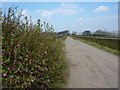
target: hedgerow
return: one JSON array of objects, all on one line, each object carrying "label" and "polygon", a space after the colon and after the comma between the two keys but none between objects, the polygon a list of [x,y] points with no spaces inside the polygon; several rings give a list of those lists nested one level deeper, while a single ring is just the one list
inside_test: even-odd
[{"label": "hedgerow", "polygon": [[1,61],[2,67],[2,84],[4,88],[13,88],[11,87],[20,88],[31,88],[35,87],[40,88],[49,87],[47,88],[56,87],[62,87],[65,81],[65,77],[64,73],[63,73],[66,66],[65,61],[65,56],[63,48],[64,45],[62,41],[56,38],[56,34],[54,34],[53,29],[54,31],[53,26],[51,26],[47,23],[46,22],[42,23],[40,19],[37,20],[37,24],[33,24],[31,21],[31,16],[29,20],[28,17],[22,15],[22,12],[17,12],[17,8],[16,7],[12,7],[8,9],[8,12],[3,13],[2,16],[2,63]]}]

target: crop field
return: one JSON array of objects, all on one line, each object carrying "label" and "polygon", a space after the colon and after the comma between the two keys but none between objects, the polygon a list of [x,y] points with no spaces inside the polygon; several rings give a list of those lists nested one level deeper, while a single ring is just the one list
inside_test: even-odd
[{"label": "crop field", "polygon": [[[108,47],[107,48],[115,50],[115,51],[119,52],[120,50],[119,43],[120,45],[120,39],[114,38],[110,38],[106,37],[108,38],[104,37],[76,37],[78,38],[74,37],[74,39],[77,39],[81,40],[79,39],[83,40],[95,43],[104,47]],[[118,52],[117,54],[119,54]]]},{"label": "crop field", "polygon": [[120,47],[118,47],[118,44],[120,41],[119,39],[109,39],[101,38],[97,38],[83,37],[79,37],[85,40],[91,41],[97,43],[101,45],[106,46],[109,48],[115,49],[116,50],[120,50]]}]

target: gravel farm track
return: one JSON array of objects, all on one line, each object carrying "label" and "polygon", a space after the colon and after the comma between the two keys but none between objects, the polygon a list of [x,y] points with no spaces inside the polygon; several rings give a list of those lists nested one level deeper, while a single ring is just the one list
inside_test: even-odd
[{"label": "gravel farm track", "polygon": [[99,49],[89,45],[77,40],[71,39],[73,38],[68,37],[65,41],[65,47],[67,54],[68,66],[70,70],[69,75],[68,82],[65,88],[118,88],[118,56],[114,55]]}]

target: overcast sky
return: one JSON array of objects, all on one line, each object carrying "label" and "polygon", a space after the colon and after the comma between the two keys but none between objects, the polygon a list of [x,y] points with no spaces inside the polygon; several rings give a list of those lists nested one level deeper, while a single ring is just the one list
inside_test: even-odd
[{"label": "overcast sky", "polygon": [[22,9],[23,9],[23,14],[28,16],[32,16],[33,21],[35,21],[39,18],[43,21],[41,22],[45,21],[49,23],[49,24],[54,26],[55,30],[55,31],[59,32],[60,31],[66,30],[66,29],[71,31],[82,32],[86,30],[95,31],[99,29],[103,30],[105,29],[108,31],[118,30],[118,3],[116,2],[65,2],[67,3],[63,2],[15,2],[17,3],[11,2],[5,2],[7,3],[2,3],[2,8],[7,8],[14,5],[13,4],[20,6],[18,7]]}]

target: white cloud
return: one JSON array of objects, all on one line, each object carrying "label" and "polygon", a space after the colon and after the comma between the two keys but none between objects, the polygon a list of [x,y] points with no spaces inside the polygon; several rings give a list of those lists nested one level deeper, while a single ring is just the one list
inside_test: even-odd
[{"label": "white cloud", "polygon": [[52,11],[57,14],[69,15],[73,15],[84,11],[83,9],[78,9],[66,8],[58,8]]},{"label": "white cloud", "polygon": [[35,13],[41,16],[48,18],[49,18],[55,13],[53,11],[45,10],[36,10]]},{"label": "white cloud", "polygon": [[80,17],[77,19],[75,20],[77,21],[80,22],[78,21],[83,22],[92,21],[96,18],[84,17]]},{"label": "white cloud", "polygon": [[28,15],[30,12],[26,9],[25,8],[22,12],[22,15],[28,16]]},{"label": "white cloud", "polygon": [[109,10],[110,9],[106,6],[100,6],[94,10],[95,14],[97,12],[105,12]]},{"label": "white cloud", "polygon": [[81,17],[77,19],[80,21],[85,20],[83,19],[85,18]]},{"label": "white cloud", "polygon": [[84,9],[80,8],[79,9],[79,5],[71,3],[66,3],[68,4],[64,3],[60,3],[62,4],[57,8],[52,10],[36,10],[35,12],[40,15],[44,17],[49,18],[54,15],[56,14],[67,15],[73,15],[84,11]]},{"label": "white cloud", "polygon": [[78,8],[79,6],[79,5],[71,3],[67,4],[65,3],[61,3],[61,7],[66,8]]}]

